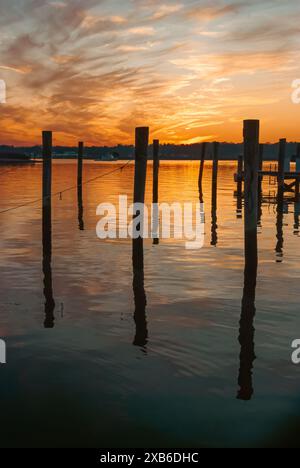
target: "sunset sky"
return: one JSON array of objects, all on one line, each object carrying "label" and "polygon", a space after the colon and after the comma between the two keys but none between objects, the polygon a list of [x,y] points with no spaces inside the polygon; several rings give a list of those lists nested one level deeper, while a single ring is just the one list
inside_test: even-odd
[{"label": "sunset sky", "polygon": [[134,126],[150,125],[152,138],[159,138],[162,142],[191,143],[205,140],[242,141],[242,120],[246,118],[261,118],[261,141],[275,141],[282,137],[300,141],[300,106],[291,103],[292,81],[300,77],[300,0],[242,0],[238,1],[216,0],[67,0],[63,1],[17,0],[1,0],[0,13],[0,79],[5,80],[7,87],[7,103],[0,105],[0,144],[39,144],[41,129],[55,130],[55,143],[72,145],[82,138],[87,144],[106,145],[132,143]]}]

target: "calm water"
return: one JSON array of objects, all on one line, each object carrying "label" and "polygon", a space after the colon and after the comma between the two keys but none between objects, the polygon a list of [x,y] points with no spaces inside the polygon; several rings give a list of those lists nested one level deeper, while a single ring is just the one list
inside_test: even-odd
[{"label": "calm water", "polygon": [[[291,342],[300,336],[299,286],[300,242],[294,203],[284,204],[283,231],[283,247],[274,197],[277,188],[265,180],[261,222],[259,229],[259,259],[254,326],[255,358],[251,385],[251,363],[241,370],[239,332],[244,281],[243,219],[238,215],[233,176],[235,165],[221,163],[219,171],[217,220],[211,226],[211,166],[208,162],[204,175],[205,243],[203,250],[187,251],[181,241],[162,241],[155,247],[149,240],[144,243],[144,283],[147,300],[146,317],[134,320],[135,307],[133,290],[132,251],[131,241],[100,241],[95,235],[97,205],[102,202],[116,203],[119,193],[132,197],[133,165],[83,187],[83,231],[79,227],[76,190],[53,197],[52,252],[52,276],[54,307],[54,323],[51,314],[51,270],[47,270],[47,303],[45,316],[41,208],[39,204],[0,214],[1,231],[0,336],[7,344],[7,364],[0,367],[1,446],[100,447],[193,447],[282,445],[296,443],[300,417],[300,368],[291,363]],[[0,211],[40,197],[41,189],[41,165],[14,168],[0,167]],[[168,163],[161,164],[160,181],[160,201],[198,201],[198,163]],[[76,163],[55,161],[53,171],[53,191],[57,192],[76,184]],[[116,165],[85,163],[84,180],[106,173]],[[237,399],[241,384],[252,387],[252,399],[248,401]],[[151,202],[152,186],[150,169],[146,198]]]}]

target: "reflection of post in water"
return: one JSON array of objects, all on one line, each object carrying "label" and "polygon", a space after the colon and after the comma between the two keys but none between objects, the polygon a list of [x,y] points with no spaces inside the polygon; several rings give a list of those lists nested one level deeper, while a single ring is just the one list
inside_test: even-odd
[{"label": "reflection of post in water", "polygon": [[255,304],[255,300],[257,273],[258,258],[257,249],[257,241],[253,238],[247,242],[247,249],[245,253],[244,292],[243,290],[242,308],[239,333],[239,342],[241,346],[240,357],[240,365],[238,382],[240,389],[239,389],[237,398],[245,401],[250,400],[253,394],[252,375],[253,363],[256,358],[255,353],[255,345],[254,341],[255,329],[253,324],[256,311]]},{"label": "reflection of post in water", "polygon": [[283,228],[284,206],[284,189],[282,186],[278,185],[277,202],[277,211],[276,228],[276,232],[277,242],[275,252],[276,250],[276,262],[278,263],[282,263],[283,259],[283,243],[284,245]]},{"label": "reflection of post in water", "polygon": [[258,187],[259,127],[259,121],[244,121],[244,147],[245,169],[245,259],[244,286],[239,334],[239,341],[241,346],[240,359],[240,366],[238,382],[240,387],[237,398],[243,400],[250,400],[253,394],[252,375],[253,363],[256,357],[255,355],[254,336],[255,330],[253,324],[256,310],[255,307],[255,297],[257,274],[258,259],[257,242],[257,201]]},{"label": "reflection of post in water", "polygon": [[43,202],[42,225],[43,230],[42,234],[43,252],[43,263],[44,285],[45,307],[45,319],[44,324],[45,328],[54,328],[54,315],[55,303],[53,298],[52,275],[51,260],[52,262],[52,231],[51,208],[52,157],[52,132],[48,132],[43,132]]},{"label": "reflection of post in water", "polygon": [[136,332],[133,345],[141,347],[146,347],[148,339],[148,335],[146,313],[146,308],[147,302],[145,290],[144,285],[144,263],[143,242],[143,238],[133,239],[133,287],[135,307],[134,318],[136,326]]},{"label": "reflection of post in water", "polygon": [[205,162],[206,148],[206,144],[204,141],[201,146],[201,159],[199,173],[198,183],[199,197],[200,203],[204,203],[203,196],[203,185],[202,185],[204,169]]},{"label": "reflection of post in water", "polygon": [[79,228],[82,232],[84,230],[83,209],[83,204],[82,183],[82,179],[83,157],[83,142],[79,142],[78,147],[78,164],[77,183],[77,187],[78,209],[78,216]]},{"label": "reflection of post in water", "polygon": [[153,244],[158,246],[159,242],[159,213],[158,204],[159,190],[158,192],[159,184],[159,166],[160,162],[159,157],[159,140],[154,140],[153,143],[153,224],[152,228],[153,236]]},{"label": "reflection of post in water", "polygon": [[219,147],[219,143],[214,141],[213,146],[213,161],[212,184],[212,223],[211,234],[212,232],[211,240],[211,244],[212,246],[216,246],[218,241],[217,232],[217,187],[218,167]]},{"label": "reflection of post in water", "polygon": [[[148,338],[146,314],[146,296],[144,286],[144,266],[143,243],[142,230],[143,228],[140,224],[140,235],[137,239],[133,239],[133,250],[132,254],[133,272],[133,287],[135,306],[134,319],[136,326],[136,332],[133,345],[145,348]],[[135,168],[134,191],[134,203],[140,203],[144,204],[145,198],[145,190],[147,166],[149,132],[149,128],[136,128],[135,149]],[[134,216],[138,216],[137,212]]]}]

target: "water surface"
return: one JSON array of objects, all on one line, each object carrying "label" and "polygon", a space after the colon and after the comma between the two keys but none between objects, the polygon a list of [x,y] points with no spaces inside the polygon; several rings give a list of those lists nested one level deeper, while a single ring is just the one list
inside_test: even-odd
[{"label": "water surface", "polygon": [[[119,194],[127,194],[132,200],[133,164],[83,186],[83,207],[78,207],[76,189],[58,194],[76,183],[76,162],[55,162],[53,169],[53,192],[57,194],[52,199],[52,259],[45,250],[43,264],[42,211],[40,202],[0,214],[1,231],[0,300],[0,337],[7,342],[7,364],[0,367],[1,446],[86,447],[227,447],[296,444],[300,417],[300,368],[291,363],[291,342],[300,336],[299,291],[300,242],[298,224],[299,206],[293,203],[292,194],[285,200],[282,220],[277,216],[276,187],[265,180],[259,234],[259,259],[254,322],[247,327],[245,340],[255,353],[246,363],[241,359],[240,326],[244,278],[244,247],[243,220],[237,206],[233,176],[236,164],[221,163],[218,176],[217,209],[212,209],[211,163],[206,164],[203,185],[205,212],[205,246],[199,251],[186,250],[183,241],[163,240],[153,247],[151,240],[144,242],[144,291],[142,278],[137,277],[133,288],[132,244],[130,240],[99,240],[96,236],[96,206],[103,202],[117,203]],[[22,167],[0,167],[0,212],[41,197],[41,165]],[[160,165],[160,202],[198,202],[198,164],[194,162],[165,162]],[[84,180],[106,174],[118,164],[85,162]],[[151,202],[152,178],[150,163],[147,187],[147,201]],[[241,386],[251,387],[247,398],[241,399]]]}]

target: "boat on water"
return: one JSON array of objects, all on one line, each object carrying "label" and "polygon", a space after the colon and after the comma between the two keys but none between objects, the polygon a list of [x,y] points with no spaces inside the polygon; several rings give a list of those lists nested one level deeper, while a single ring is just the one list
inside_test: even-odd
[{"label": "boat on water", "polygon": [[95,161],[105,161],[107,162],[118,161],[119,157],[119,154],[115,153],[111,153],[109,154],[103,155],[99,157],[95,158]]},{"label": "boat on water", "polygon": [[0,164],[30,164],[35,162],[31,157],[31,156],[24,153],[11,152],[7,151],[5,152],[0,152]]}]

